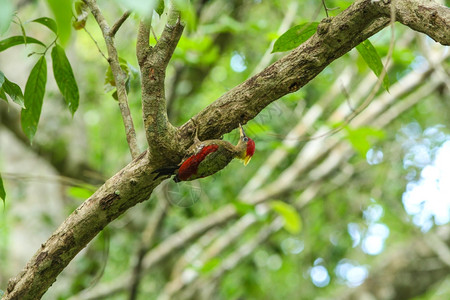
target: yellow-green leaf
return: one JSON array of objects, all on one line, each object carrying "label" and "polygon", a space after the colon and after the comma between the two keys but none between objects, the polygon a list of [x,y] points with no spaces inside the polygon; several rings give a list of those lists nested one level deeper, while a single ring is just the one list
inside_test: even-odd
[{"label": "yellow-green leaf", "polygon": [[277,201],[272,201],[270,205],[272,209],[276,212],[283,218],[284,222],[284,227],[289,233],[296,234],[300,232],[302,228],[302,221],[300,216],[296,209],[291,205],[282,201],[276,200]]},{"label": "yellow-green leaf", "polygon": [[[364,60],[368,66],[374,73],[379,78],[384,69],[381,59],[376,50],[369,40],[365,40],[356,47],[357,50]],[[390,82],[387,73],[385,73],[382,84],[385,89],[389,91]]]},{"label": "yellow-green leaf", "polygon": [[60,91],[63,96],[68,108],[72,115],[74,114],[78,107],[79,103],[79,91],[69,60],[68,60],[64,50],[60,45],[56,44],[53,48],[51,54],[53,67],[53,71],[56,82]]},{"label": "yellow-green leaf", "polygon": [[31,142],[37,129],[41,112],[43,100],[45,92],[45,88],[47,77],[47,68],[45,56],[41,56],[41,57],[32,69],[27,81],[24,94],[25,104],[26,109],[23,109],[21,115],[21,119],[22,129]]},{"label": "yellow-green leaf", "polygon": [[74,198],[81,199],[86,199],[88,198],[94,193],[95,189],[96,188],[87,185],[85,186],[74,186],[69,188],[68,191],[68,195],[69,195]]},{"label": "yellow-green leaf", "polygon": [[276,41],[273,48],[272,53],[277,52],[282,52],[291,50],[297,47],[304,42],[310,38],[317,30],[319,22],[307,22],[293,27],[281,35]]},{"label": "yellow-green leaf", "polygon": [[362,127],[354,129],[346,125],[345,129],[347,132],[347,138],[354,148],[360,155],[364,157],[369,149],[372,147],[373,143],[377,140],[383,139],[385,137],[385,133],[383,130],[371,127]]},{"label": "yellow-green leaf", "polygon": [[209,273],[218,267],[222,261],[220,258],[216,257],[214,257],[206,262],[201,268],[199,271],[203,274],[205,275]]},{"label": "yellow-green leaf", "polygon": [[235,207],[236,210],[239,215],[244,215],[248,213],[252,213],[256,210],[255,209],[254,205],[250,204],[240,201],[233,201],[232,203]]}]

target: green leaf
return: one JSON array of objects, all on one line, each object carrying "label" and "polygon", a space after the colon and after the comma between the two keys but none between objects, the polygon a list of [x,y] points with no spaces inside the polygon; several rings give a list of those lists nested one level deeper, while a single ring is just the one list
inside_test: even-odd
[{"label": "green leaf", "polygon": [[0,99],[2,99],[6,101],[7,103],[8,101],[6,95],[3,90],[2,86],[5,80],[4,74],[0,71]]},{"label": "green leaf", "polygon": [[2,99],[6,101],[7,103],[8,101],[6,95],[2,88],[0,88],[0,99]]},{"label": "green leaf", "polygon": [[209,273],[218,267],[222,261],[220,258],[216,257],[214,257],[206,262],[201,268],[199,271],[204,275],[208,274]]},{"label": "green leaf", "polygon": [[5,33],[8,29],[12,20],[12,19],[14,12],[13,2],[10,0],[0,0],[0,35]]},{"label": "green leaf", "polygon": [[0,198],[2,199],[4,206],[5,204],[6,196],[6,192],[4,188],[3,179],[2,181],[1,172],[0,175]]},{"label": "green leaf", "polygon": [[281,35],[276,41],[273,48],[272,53],[277,52],[282,52],[291,50],[297,47],[310,38],[317,30],[319,22],[307,22],[293,27]]},{"label": "green leaf", "polygon": [[39,23],[47,27],[56,34],[58,33],[57,26],[56,22],[51,18],[47,17],[40,17],[42,18],[35,19],[30,22],[34,22]]},{"label": "green leaf", "polygon": [[41,56],[41,57],[35,65],[31,71],[26,84],[24,97],[26,109],[22,109],[21,118],[22,129],[29,139],[31,143],[36,132],[39,121],[40,116],[45,92],[45,88],[47,77],[47,69],[45,56]]},{"label": "green leaf", "polygon": [[[130,85],[130,77],[128,77],[126,82],[125,85],[127,95],[129,93]],[[117,90],[116,88],[112,95],[113,98],[117,101],[118,101],[118,95]]]},{"label": "green leaf", "polygon": [[95,188],[87,185],[85,186],[78,186],[70,187],[67,192],[71,197],[79,199],[86,199],[90,197],[95,192]]},{"label": "green leaf", "polygon": [[32,44],[30,43],[38,44],[44,47],[45,47],[45,44],[38,40],[31,37],[25,36],[27,37],[21,36],[13,36],[6,39],[0,41],[0,52],[1,52],[11,47],[22,44]]},{"label": "green leaf", "polygon": [[364,157],[369,149],[371,148],[375,140],[379,140],[385,138],[385,132],[379,129],[370,127],[362,127],[354,129],[348,126],[344,127],[347,132],[347,138],[354,148],[360,155]]},{"label": "green leaf", "polygon": [[252,213],[256,210],[255,209],[254,205],[250,204],[240,201],[233,201],[232,203],[235,207],[238,214],[242,216],[248,213]]},{"label": "green leaf", "polygon": [[302,227],[302,223],[301,218],[299,214],[295,208],[291,205],[282,201],[277,200],[271,202],[270,205],[274,211],[278,213],[282,217],[284,221],[284,227],[289,233],[296,234],[300,232]]},{"label": "green leaf", "polygon": [[21,31],[22,35],[26,45],[27,42],[27,37],[25,28],[22,22],[21,21],[19,17],[18,19],[19,24]]},{"label": "green leaf", "polygon": [[[373,72],[379,78],[381,74],[384,69],[381,59],[376,50],[369,40],[365,40],[356,47],[357,50],[364,60],[368,66]],[[386,72],[383,81],[383,87],[389,92],[390,81]]]},{"label": "green leaf", "polygon": [[162,15],[165,7],[164,0],[159,0],[157,6],[155,8],[155,12],[160,16]]},{"label": "green leaf", "polygon": [[[5,77],[4,78],[4,74],[0,72],[4,79],[4,81],[2,85],[1,84],[1,89],[3,93],[3,95],[0,94],[3,97],[5,93],[9,95],[13,101],[19,105],[23,108],[25,107],[24,104],[24,97],[20,88],[18,85],[10,81]],[[6,96],[4,99],[6,100]]]},{"label": "green leaf", "polygon": [[71,32],[71,25],[73,13],[72,12],[72,0],[46,0],[49,6],[54,15],[58,31],[59,40],[63,46],[67,45],[70,38]]},{"label": "green leaf", "polygon": [[[115,100],[118,100],[118,97],[116,89],[116,83],[110,66],[108,66],[108,68],[105,74],[104,87],[105,92],[107,93],[113,90],[115,91],[112,95]],[[130,84],[130,69],[126,60],[120,57],[119,56],[119,61],[121,69],[127,74],[126,89],[127,93],[129,92]]]},{"label": "green leaf", "polygon": [[56,44],[53,48],[51,54],[53,67],[53,71],[55,79],[59,89],[63,96],[71,114],[73,115],[77,109],[79,104],[79,91],[69,60],[68,60],[64,50],[60,45]]}]

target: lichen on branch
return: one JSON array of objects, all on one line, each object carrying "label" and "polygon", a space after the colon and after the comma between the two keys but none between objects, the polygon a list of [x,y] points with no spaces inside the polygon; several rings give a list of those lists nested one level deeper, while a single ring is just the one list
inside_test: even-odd
[{"label": "lichen on branch", "polygon": [[149,40],[151,21],[147,20],[142,21],[139,26],[137,47],[136,51],[141,72],[142,100],[143,120],[150,151],[150,155],[158,162],[163,154],[167,158],[164,160],[174,163],[180,160],[180,155],[176,137],[176,128],[169,122],[167,114],[165,94],[165,82],[166,68],[182,34],[184,27],[180,20],[180,12],[173,7],[169,11],[167,23],[162,33],[155,46],[150,46]]}]

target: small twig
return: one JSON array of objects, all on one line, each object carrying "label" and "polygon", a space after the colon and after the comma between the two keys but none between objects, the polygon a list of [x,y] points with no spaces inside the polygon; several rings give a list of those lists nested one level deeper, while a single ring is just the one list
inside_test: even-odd
[{"label": "small twig", "polygon": [[321,0],[326,13],[327,19],[329,16],[328,11],[332,11],[335,10],[340,9],[340,7],[328,8],[325,3],[325,0]]},{"label": "small twig", "polygon": [[325,3],[325,0],[321,0],[324,7],[327,18],[329,17],[328,12],[328,10]]},{"label": "small twig", "polygon": [[155,32],[153,27],[151,25],[150,30],[151,28],[151,32],[156,42],[158,42],[158,39]]},{"label": "small twig", "polygon": [[352,106],[350,94],[344,85],[345,84],[341,84],[341,91],[344,96],[345,96],[346,100],[347,103],[350,110],[350,111],[355,112],[355,108]]},{"label": "small twig", "polygon": [[131,12],[132,11],[128,10],[121,16],[111,28],[109,32],[109,36],[113,38],[122,25],[128,18],[130,16]]},{"label": "small twig", "polygon": [[[108,63],[110,64],[116,85],[119,106],[124,124],[125,128],[127,141],[129,146],[132,158],[134,159],[138,157],[140,153],[139,147],[138,147],[136,134],[128,102],[128,98],[126,90],[126,84],[127,76],[122,69],[120,65],[119,58],[114,42],[113,36],[110,35],[111,31],[109,26],[95,0],[82,0],[89,8],[92,14],[96,20],[102,32],[108,52]],[[121,26],[118,23],[116,31]],[[124,19],[121,23],[127,19],[123,17],[120,19]]]},{"label": "small twig", "polygon": [[84,31],[89,35],[91,39],[95,44],[98,50],[105,60],[108,61],[108,59],[99,46],[99,45],[92,35],[91,34],[86,28],[87,27],[83,27]]}]

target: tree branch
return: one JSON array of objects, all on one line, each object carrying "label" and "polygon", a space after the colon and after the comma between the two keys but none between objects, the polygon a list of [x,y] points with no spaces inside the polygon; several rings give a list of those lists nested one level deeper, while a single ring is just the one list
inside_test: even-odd
[{"label": "tree branch", "polygon": [[396,20],[412,29],[426,34],[437,42],[447,46],[450,46],[450,9],[431,0],[395,0],[385,4],[384,1],[379,1],[378,6],[383,15],[390,18],[391,10],[391,5],[394,5]]},{"label": "tree branch", "polygon": [[128,209],[138,203],[148,199],[153,189],[162,181],[153,179],[152,170],[149,166],[148,157],[145,152],[111,178],[69,216],[36,253],[21,273],[15,278],[10,279],[6,292],[3,299],[39,299],[56,279],[57,275],[62,271],[78,252],[108,224],[122,214]]},{"label": "tree branch", "polygon": [[[344,11],[335,17],[324,19],[319,25],[317,32],[311,38],[284,57],[226,93],[194,117],[199,128],[198,136],[202,140],[219,137],[237,127],[239,123],[244,124],[255,117],[260,111],[272,102],[285,95],[296,91],[311,80],[333,61],[349,51],[360,43],[385,27],[389,24],[390,6],[379,1],[363,0],[354,3]],[[448,31],[450,27],[447,20],[442,27],[427,25],[418,26],[426,19],[445,20],[450,19],[450,10],[429,0],[425,2],[429,4],[423,7],[422,3],[426,0],[397,0],[395,5],[399,20],[412,28],[419,28],[430,36],[438,38],[442,44],[448,44],[449,36]],[[410,7],[421,7],[420,12],[424,17],[406,20],[405,16],[400,12],[402,5]],[[182,126],[179,133],[184,137],[190,136],[194,126],[189,122]]]},{"label": "tree branch", "polygon": [[116,22],[111,28],[109,32],[109,35],[112,37],[114,37],[117,32],[125,21],[127,20],[131,13],[131,11],[126,11]]},{"label": "tree branch", "polygon": [[168,63],[182,34],[184,27],[180,21],[180,13],[173,6],[169,12],[168,20],[159,40],[154,47],[149,46],[150,22],[141,22],[138,33],[137,52],[138,61],[141,69],[142,101],[143,117],[146,135],[150,150],[150,155],[155,156],[164,155],[166,161],[173,164],[178,162],[182,157],[175,135],[176,131],[174,127],[169,122],[167,114],[165,94],[165,74]]},{"label": "tree branch", "polygon": [[108,55],[108,59],[114,78],[116,86],[119,106],[125,127],[126,135],[131,154],[133,159],[137,157],[140,153],[137,141],[136,134],[128,103],[128,98],[126,90],[126,84],[127,76],[120,66],[119,57],[114,42],[114,35],[128,16],[125,13],[114,26],[110,29],[95,0],[83,0],[86,5],[88,6],[101,29],[107,47]]}]

